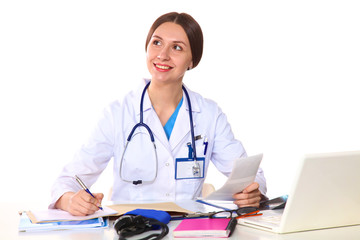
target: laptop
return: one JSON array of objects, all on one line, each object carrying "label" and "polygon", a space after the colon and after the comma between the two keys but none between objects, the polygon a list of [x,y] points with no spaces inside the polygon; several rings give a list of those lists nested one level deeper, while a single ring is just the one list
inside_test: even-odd
[{"label": "laptop", "polygon": [[272,210],[265,210],[261,216],[238,219],[240,224],[272,232],[281,233],[286,233],[311,230],[356,225],[360,224],[360,151],[349,152],[327,153],[306,155],[301,163],[296,176],[294,184],[290,192],[284,209]]}]

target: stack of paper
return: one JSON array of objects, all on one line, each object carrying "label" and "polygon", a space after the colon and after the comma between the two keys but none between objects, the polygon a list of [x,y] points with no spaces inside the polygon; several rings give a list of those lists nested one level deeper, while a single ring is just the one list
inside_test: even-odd
[{"label": "stack of paper", "polygon": [[23,212],[20,218],[19,231],[27,232],[38,231],[63,230],[73,229],[96,228],[104,228],[108,227],[108,221],[105,217],[117,214],[117,211],[107,207],[104,207],[104,211],[98,211],[91,215],[83,216],[74,216],[67,212],[62,210],[56,209],[50,209],[38,211],[33,211]]},{"label": "stack of paper", "polygon": [[80,221],[60,221],[52,222],[36,223],[32,223],[30,219],[26,213],[25,212],[20,216],[19,231],[22,232],[47,231],[54,230],[63,230],[91,228],[105,228],[109,226],[108,223],[108,219],[103,219],[102,217],[91,219]]},{"label": "stack of paper", "polygon": [[103,205],[103,211],[100,210],[91,215],[83,216],[74,216],[65,211],[57,209],[50,209],[35,211],[28,211],[21,216],[19,227],[19,231],[30,231],[53,230],[74,229],[107,227],[108,225],[107,220],[102,219],[109,216],[118,216],[135,209],[150,209],[161,210],[176,214],[180,213],[184,214],[193,212],[180,207],[173,202],[161,202],[159,203],[147,203],[125,204],[116,204],[107,207]]},{"label": "stack of paper", "polygon": [[80,221],[92,219],[101,217],[105,217],[113,215],[117,215],[118,213],[117,211],[108,207],[103,207],[103,211],[99,210],[93,214],[84,216],[74,216],[67,212],[59,209],[50,209],[34,211],[28,211],[27,214],[30,219],[33,223],[43,223],[47,222],[64,221]]}]

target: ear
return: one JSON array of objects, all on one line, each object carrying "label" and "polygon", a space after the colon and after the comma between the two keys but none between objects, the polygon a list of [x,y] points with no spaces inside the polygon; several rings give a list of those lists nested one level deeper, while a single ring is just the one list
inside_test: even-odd
[{"label": "ear", "polygon": [[188,68],[187,69],[187,70],[191,70],[193,67],[193,63],[192,60]]}]

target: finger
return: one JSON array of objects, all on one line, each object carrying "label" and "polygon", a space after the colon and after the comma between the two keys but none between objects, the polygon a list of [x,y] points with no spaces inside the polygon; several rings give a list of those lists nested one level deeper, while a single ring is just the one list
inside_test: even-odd
[{"label": "finger", "polygon": [[79,195],[84,202],[85,200],[85,202],[94,204],[96,202],[96,198],[95,198],[89,194],[89,193],[84,190],[81,190],[80,193],[80,195]]},{"label": "finger", "polygon": [[83,200],[78,196],[73,198],[70,201],[69,207],[68,211],[73,215],[78,216],[84,216],[90,214],[92,214],[96,211],[91,209],[90,209],[86,206],[86,203],[84,204]]},{"label": "finger", "polygon": [[252,191],[247,193],[248,192],[243,192],[235,194],[233,196],[234,199],[240,199],[238,200],[253,198],[262,196],[261,195],[261,191],[260,193],[259,189],[257,189]]},{"label": "finger", "polygon": [[88,209],[82,206],[78,206],[78,207],[71,209],[70,213],[73,215],[78,216],[85,216],[93,214],[97,211],[98,211],[98,209],[94,210],[92,209]]},{"label": "finger", "polygon": [[104,195],[103,193],[96,193],[94,194],[93,194],[100,204],[102,202]]},{"label": "finger", "polygon": [[83,215],[87,215],[92,214],[99,210],[99,208],[95,205],[91,203],[83,202],[79,202],[78,205],[74,205],[75,209]]},{"label": "finger", "polygon": [[237,199],[234,201],[234,205],[235,204],[239,207],[250,207],[248,206],[255,207],[259,207],[261,198],[260,196],[256,197],[243,199]]},{"label": "finger", "polygon": [[77,207],[77,208],[81,213],[90,214],[91,214],[98,210],[98,206],[97,205],[99,204],[97,199],[92,197],[92,196],[85,191],[83,190],[82,190],[78,192],[80,194],[78,194],[76,203],[78,204]]},{"label": "finger", "polygon": [[234,203],[240,207],[251,206],[255,207],[259,207],[261,199],[261,193],[258,188],[249,193],[244,193],[244,192],[236,194],[233,196],[235,200],[234,199]]},{"label": "finger", "polygon": [[245,193],[249,193],[255,190],[259,189],[259,184],[257,182],[253,182],[253,183],[246,187],[243,192]]},{"label": "finger", "polygon": [[[84,192],[81,192],[80,197],[82,199],[83,203],[82,205],[86,207],[87,206],[92,205],[96,206],[99,205],[100,201],[96,198],[96,194],[95,196],[94,194],[95,198],[87,192],[86,191],[82,191]],[[102,195],[98,196],[101,197],[101,196]]]}]

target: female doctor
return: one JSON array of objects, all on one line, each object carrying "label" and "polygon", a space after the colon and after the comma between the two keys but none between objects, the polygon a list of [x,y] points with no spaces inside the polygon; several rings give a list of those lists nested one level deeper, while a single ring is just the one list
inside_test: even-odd
[{"label": "female doctor", "polygon": [[[114,175],[112,201],[157,201],[172,201],[186,199],[194,199],[200,196],[209,161],[213,162],[217,169],[225,175],[229,175],[235,158],[246,157],[246,153],[240,141],[235,139],[225,115],[216,103],[190,90],[182,84],[185,72],[196,67],[200,61],[203,49],[203,37],[201,29],[197,22],[188,14],[172,12],[161,16],[154,22],[148,34],[145,47],[147,67],[151,75],[151,80],[144,80],[137,90],[130,93],[121,101],[114,102],[107,108],[89,140],[79,151],[72,162],[66,165],[53,186],[51,208],[63,209],[74,215],[84,215],[91,214],[98,210],[103,197],[103,193],[93,193],[94,197],[81,189],[74,179],[75,174],[89,187],[94,183],[112,158],[114,159],[113,174]],[[233,195],[234,203],[239,206],[257,206],[266,193],[266,184],[263,172],[259,169],[255,181],[242,192]]]}]

